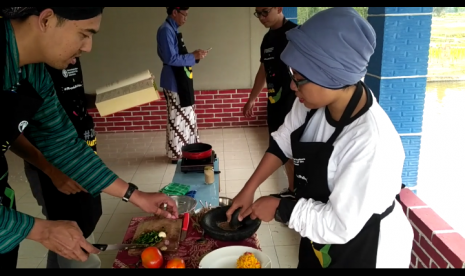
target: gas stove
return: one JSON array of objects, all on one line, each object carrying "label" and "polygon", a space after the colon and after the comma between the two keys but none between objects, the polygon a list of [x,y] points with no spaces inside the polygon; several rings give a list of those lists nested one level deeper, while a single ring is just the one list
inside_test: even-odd
[{"label": "gas stove", "polygon": [[216,153],[212,150],[212,155],[209,157],[204,159],[194,160],[190,159],[182,158],[181,163],[181,172],[187,173],[188,172],[204,172],[205,165],[206,166],[214,166],[214,162],[216,161]]}]

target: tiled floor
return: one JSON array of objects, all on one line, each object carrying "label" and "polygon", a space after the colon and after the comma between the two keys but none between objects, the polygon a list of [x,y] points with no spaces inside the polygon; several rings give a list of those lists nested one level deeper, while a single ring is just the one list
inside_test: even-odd
[{"label": "tiled floor", "polygon": [[[167,162],[165,154],[165,132],[152,132],[150,133],[106,134],[98,135],[98,148],[99,154],[106,164],[123,179],[137,184],[142,191],[157,191],[172,180],[175,166]],[[207,130],[201,131],[201,141],[212,145],[218,156],[220,161],[222,196],[233,198],[251,175],[261,159],[268,145],[267,128],[246,128],[242,129]],[[262,224],[258,232],[259,241],[264,252],[270,256],[274,265],[283,268],[296,267],[299,237],[294,231],[275,222]],[[136,207],[104,194],[103,199],[103,215],[95,232],[96,241],[100,243],[121,243],[129,221],[132,217],[145,215]],[[18,210],[36,216],[42,217],[40,209],[32,195],[23,171],[22,161],[9,152],[8,157],[10,169],[10,183],[16,191]],[[27,268],[45,267],[46,259],[46,250],[41,244],[27,240],[21,243],[18,267]],[[279,170],[261,185],[255,197],[279,191],[287,186],[287,180],[283,170]],[[102,261],[102,267],[111,268],[116,252],[107,253],[103,252],[100,256]]]}]

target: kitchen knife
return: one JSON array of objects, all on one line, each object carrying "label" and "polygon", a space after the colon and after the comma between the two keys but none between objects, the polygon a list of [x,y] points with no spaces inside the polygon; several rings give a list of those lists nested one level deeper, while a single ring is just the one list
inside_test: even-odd
[{"label": "kitchen knife", "polygon": [[181,236],[181,241],[184,241],[187,235],[188,225],[189,227],[189,222],[190,218],[189,213],[185,213],[184,216],[182,227]]},{"label": "kitchen knife", "polygon": [[101,251],[123,250],[135,249],[144,248],[150,247],[150,245],[144,244],[139,245],[137,244],[91,244],[95,247]]}]

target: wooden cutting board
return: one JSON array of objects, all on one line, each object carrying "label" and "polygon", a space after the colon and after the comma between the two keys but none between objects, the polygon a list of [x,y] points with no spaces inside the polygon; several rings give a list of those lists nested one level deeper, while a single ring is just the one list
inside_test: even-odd
[{"label": "wooden cutting board", "polygon": [[[162,231],[166,233],[167,237],[161,242],[155,246],[160,249],[164,246],[168,247],[167,248],[167,252],[177,251],[179,244],[182,227],[183,220],[181,219],[174,220],[170,219],[154,217],[142,222],[138,225],[133,238],[133,242],[139,238],[143,233],[153,231]],[[129,249],[128,252],[129,256],[139,256],[144,249]],[[164,240],[169,240],[169,245],[165,245]]]}]

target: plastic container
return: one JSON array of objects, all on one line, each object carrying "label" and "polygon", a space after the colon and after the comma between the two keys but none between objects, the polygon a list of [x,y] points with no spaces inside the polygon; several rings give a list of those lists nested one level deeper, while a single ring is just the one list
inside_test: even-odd
[{"label": "plastic container", "polygon": [[205,184],[209,185],[213,184],[215,180],[214,177],[214,170],[213,166],[205,166],[204,170],[205,180]]}]

